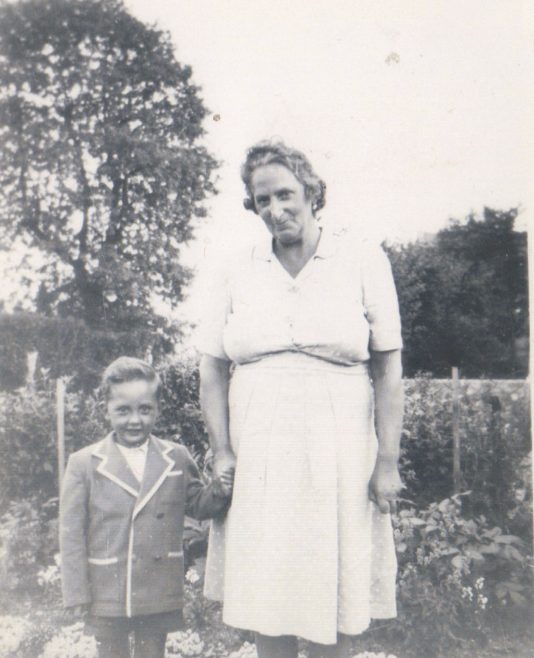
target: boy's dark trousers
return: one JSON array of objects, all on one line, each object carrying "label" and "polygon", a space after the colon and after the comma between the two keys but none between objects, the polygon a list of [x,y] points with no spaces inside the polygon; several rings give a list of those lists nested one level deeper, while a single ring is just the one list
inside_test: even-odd
[{"label": "boy's dark trousers", "polygon": [[[159,630],[146,628],[137,629],[133,632],[134,640],[134,658],[164,658],[165,652],[166,635]],[[97,638],[98,658],[130,658],[130,644],[128,631],[126,629],[117,632],[113,637]]]}]

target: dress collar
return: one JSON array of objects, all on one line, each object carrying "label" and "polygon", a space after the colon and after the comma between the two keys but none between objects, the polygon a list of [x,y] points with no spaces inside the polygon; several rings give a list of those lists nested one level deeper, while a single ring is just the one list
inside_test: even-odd
[{"label": "dress collar", "polygon": [[[311,258],[327,259],[331,257],[335,254],[338,245],[337,243],[341,233],[340,231],[332,231],[322,226],[320,226],[321,236],[315,252]],[[270,262],[276,257],[273,251],[273,239],[269,236],[256,244],[253,251],[253,257],[256,259]]]}]

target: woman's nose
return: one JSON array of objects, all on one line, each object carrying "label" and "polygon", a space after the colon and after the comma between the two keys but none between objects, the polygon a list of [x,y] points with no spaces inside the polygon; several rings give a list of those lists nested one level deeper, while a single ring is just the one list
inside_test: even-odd
[{"label": "woman's nose", "polygon": [[278,201],[274,200],[270,203],[269,210],[268,208],[270,217],[273,221],[277,221],[282,217],[283,211],[281,205]]}]

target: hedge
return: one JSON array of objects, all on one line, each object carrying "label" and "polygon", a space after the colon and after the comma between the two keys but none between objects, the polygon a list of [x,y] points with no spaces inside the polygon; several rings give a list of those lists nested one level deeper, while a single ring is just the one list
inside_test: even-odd
[{"label": "hedge", "polygon": [[[469,513],[483,514],[505,529],[526,536],[531,532],[529,461],[530,439],[529,388],[525,381],[460,380],[460,416],[459,421],[464,492],[469,490],[473,493],[464,503]],[[0,396],[0,510],[5,508],[9,500],[26,498],[34,493],[45,500],[57,496],[57,466],[55,452],[55,416],[54,383],[42,376],[39,388],[23,387]],[[453,494],[452,471],[452,384],[450,380],[405,379],[406,402],[402,449],[402,473],[407,486],[404,496],[419,508]],[[160,418],[156,430],[158,436],[186,444],[201,466],[208,445],[198,401],[198,369],[195,355],[184,355],[161,368],[160,373],[164,384]],[[66,454],[98,439],[107,431],[102,403],[97,393],[69,392],[66,397]]]}]

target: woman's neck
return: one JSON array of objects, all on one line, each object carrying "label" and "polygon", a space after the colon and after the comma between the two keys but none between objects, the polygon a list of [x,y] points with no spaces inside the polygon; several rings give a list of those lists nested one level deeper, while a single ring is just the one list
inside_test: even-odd
[{"label": "woman's neck", "polygon": [[274,247],[275,254],[280,262],[292,277],[296,277],[316,251],[321,235],[321,230],[315,221],[308,231],[304,233],[301,240],[287,244],[275,240]]}]

